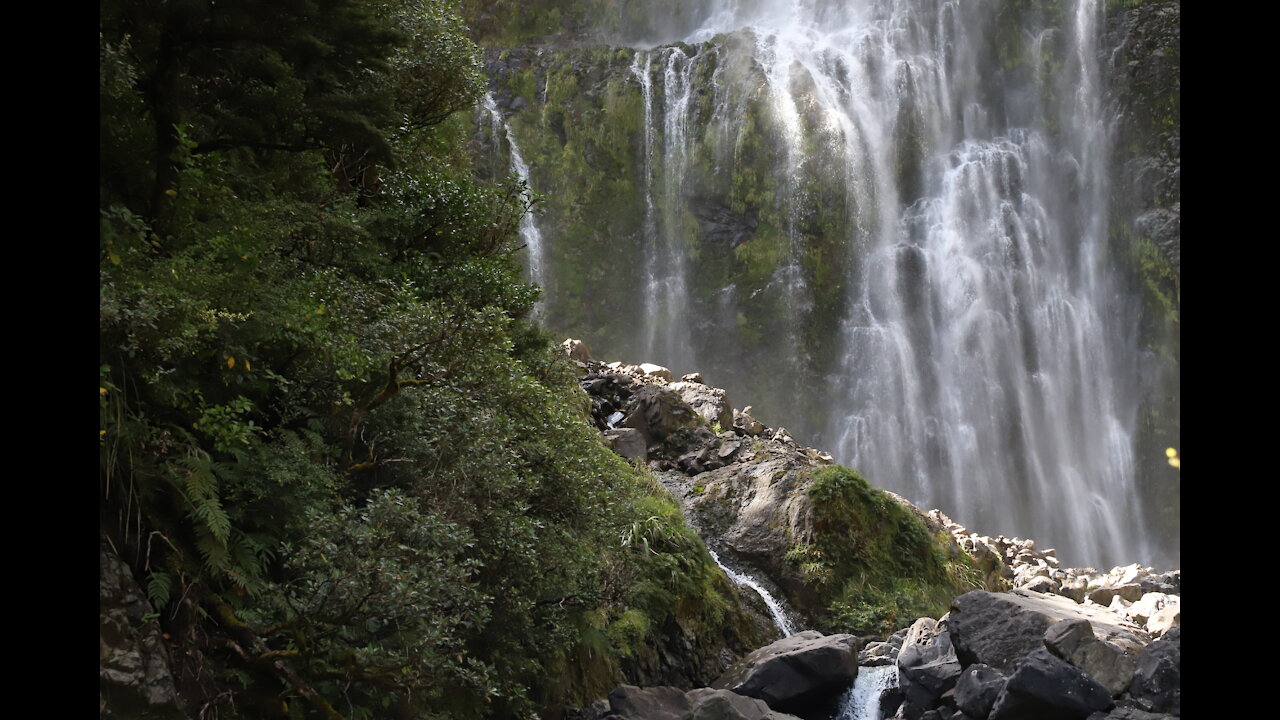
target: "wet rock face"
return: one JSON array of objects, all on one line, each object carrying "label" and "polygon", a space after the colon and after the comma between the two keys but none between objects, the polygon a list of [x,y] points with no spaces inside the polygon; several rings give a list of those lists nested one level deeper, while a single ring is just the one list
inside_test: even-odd
[{"label": "wet rock face", "polygon": [[153,609],[127,566],[105,545],[100,551],[100,703],[103,708],[103,717],[136,718],[143,720],[175,720],[185,717],[180,707],[159,625],[154,619],[146,619]]},{"label": "wet rock face", "polygon": [[1146,2],[1120,12],[1109,13],[1104,46],[1108,52],[1111,97],[1122,114],[1116,143],[1123,185],[1132,191],[1125,196],[1137,230],[1163,250],[1174,267],[1180,273],[1180,92],[1180,2]]}]

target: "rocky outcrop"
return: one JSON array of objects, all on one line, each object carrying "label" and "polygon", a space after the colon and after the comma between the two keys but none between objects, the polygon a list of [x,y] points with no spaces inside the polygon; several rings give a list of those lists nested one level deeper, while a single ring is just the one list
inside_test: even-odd
[{"label": "rocky outcrop", "polygon": [[168,653],[151,605],[134,579],[129,568],[112,550],[104,546],[100,548],[100,707],[103,718],[136,718],[140,720],[178,720],[186,717],[180,706],[169,664]]},{"label": "rocky outcrop", "polygon": [[712,683],[713,687],[764,700],[772,709],[806,716],[829,709],[857,675],[857,654],[862,642],[853,636],[845,634],[825,636],[816,631],[805,631],[777,641],[750,654]]}]

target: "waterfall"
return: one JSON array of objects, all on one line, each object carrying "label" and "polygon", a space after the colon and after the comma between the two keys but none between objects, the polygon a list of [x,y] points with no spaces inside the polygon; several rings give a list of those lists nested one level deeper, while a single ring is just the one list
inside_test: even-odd
[{"label": "waterfall", "polygon": [[853,685],[840,700],[839,709],[834,720],[883,720],[880,703],[882,694],[886,691],[899,686],[898,668],[895,662],[886,665],[871,667],[861,667]]},{"label": "waterfall", "polygon": [[[490,118],[492,135],[497,137],[500,129],[507,141],[509,149],[511,171],[525,184],[521,194],[522,201],[528,206],[531,202],[529,168],[524,160],[517,142],[509,126],[502,117],[492,93],[486,92],[481,101]],[[519,236],[528,250],[527,263],[530,282],[545,287],[547,280],[544,268],[544,243],[533,213],[525,212],[519,222]],[[545,298],[538,301],[538,305],[545,304]]]},{"label": "waterfall", "polygon": [[736,572],[722,562],[715,551],[707,549],[711,556],[716,563],[734,583],[750,588],[760,595],[767,607],[776,626],[784,637],[789,637],[796,632],[793,624],[784,610],[780,601],[775,598],[754,578],[748,574]]},{"label": "waterfall", "polygon": [[[646,211],[644,233],[644,357],[661,357],[673,366],[686,367],[692,362],[690,328],[681,318],[688,308],[686,251],[682,231],[686,172],[690,154],[688,132],[689,106],[693,85],[690,71],[696,61],[677,46],[638,52],[631,71],[643,88],[644,114],[644,174]],[[662,79],[662,107],[655,111],[652,73],[655,54]],[[655,204],[654,191],[655,172],[660,174],[660,200]]]},{"label": "waterfall", "polygon": [[[637,215],[634,261],[626,244],[599,250],[616,258],[606,280],[591,276],[597,287],[641,282],[644,306],[638,328],[618,320],[627,350],[680,373],[699,369],[740,398],[751,398],[765,417],[922,507],[938,507],[972,530],[1030,537],[1055,549],[1065,565],[1170,562],[1148,543],[1133,454],[1142,384],[1137,359],[1138,303],[1117,275],[1108,171],[1113,126],[1102,96],[1101,0],[1032,4],[985,0],[704,0],[636,32],[625,80],[638,98],[635,176]],[[589,332],[606,333],[613,319],[596,313]],[[612,298],[622,308],[640,299]]]}]

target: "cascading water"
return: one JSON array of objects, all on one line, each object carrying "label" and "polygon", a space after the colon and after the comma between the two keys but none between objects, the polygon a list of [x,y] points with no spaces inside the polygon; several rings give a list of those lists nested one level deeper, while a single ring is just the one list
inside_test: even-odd
[{"label": "cascading water", "polygon": [[899,686],[898,665],[892,664],[872,667],[861,667],[853,685],[840,700],[839,709],[834,720],[882,720],[881,699],[883,692]]},{"label": "cascading water", "polygon": [[[681,229],[685,173],[689,156],[687,129],[688,109],[692,88],[690,72],[693,62],[679,46],[637,53],[632,71],[643,89],[645,128],[645,188],[644,269],[645,281],[644,346],[648,357],[661,357],[671,364],[684,367],[692,361],[690,328],[681,318],[688,308],[685,250]],[[656,127],[652,76],[655,54],[662,81],[661,127]],[[656,207],[653,191],[655,173],[661,173],[661,205]],[[655,153],[660,162],[654,166]]]},{"label": "cascading water", "polygon": [[760,584],[756,579],[749,575],[735,571],[722,562],[715,551],[708,549],[709,553],[715,562],[726,574],[735,583],[749,588],[758,593],[766,605],[776,626],[784,637],[789,637],[796,632],[793,624],[779,601]]},{"label": "cascading water", "polygon": [[[483,106],[490,116],[491,134],[497,138],[500,129],[508,143],[511,170],[524,184],[522,199],[526,206],[531,204],[529,168],[521,153],[517,142],[509,126],[502,117],[492,93],[486,92],[482,100]],[[547,280],[545,270],[544,243],[533,213],[528,211],[520,218],[519,235],[528,250],[527,261],[530,282],[546,288]],[[544,299],[539,301],[539,305],[545,303]]]},{"label": "cascading water", "polygon": [[1111,134],[1099,71],[1101,0],[1030,3],[942,0],[704,0],[634,36],[628,81],[641,97],[643,134],[631,143],[642,158],[643,225],[636,262],[619,261],[613,285],[624,286],[623,274],[643,274],[641,337],[626,350],[680,372],[700,369],[738,396],[760,400],[774,423],[798,428],[806,440],[923,507],[938,507],[975,531],[1032,537],[1057,549],[1065,565],[1175,562],[1147,544],[1143,509],[1135,486],[1133,449],[1139,396],[1135,301],[1125,296],[1110,255],[1107,159]]}]

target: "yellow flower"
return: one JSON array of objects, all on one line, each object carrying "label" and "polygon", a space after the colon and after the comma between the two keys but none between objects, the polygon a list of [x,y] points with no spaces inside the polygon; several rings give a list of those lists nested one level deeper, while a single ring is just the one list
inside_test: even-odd
[{"label": "yellow flower", "polygon": [[1177,457],[1177,450],[1171,447],[1166,449],[1166,457],[1173,458]]},{"label": "yellow flower", "polygon": [[100,395],[105,396],[108,392],[108,390],[104,387],[100,387]]}]

